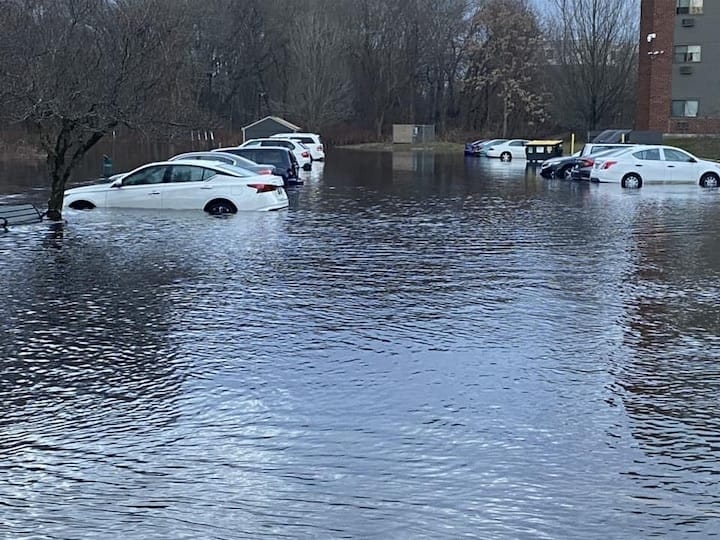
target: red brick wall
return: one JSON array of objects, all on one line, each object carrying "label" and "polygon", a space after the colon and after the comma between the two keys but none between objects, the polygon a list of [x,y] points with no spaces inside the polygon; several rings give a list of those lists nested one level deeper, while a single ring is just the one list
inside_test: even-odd
[{"label": "red brick wall", "polygon": [[667,132],[678,134],[686,133],[693,134],[715,134],[720,133],[720,118],[673,118],[668,121]]},{"label": "red brick wall", "polygon": [[[638,86],[638,105],[636,121],[636,130],[667,132],[670,127],[669,123],[671,108],[672,76],[675,14],[676,0],[641,0],[641,11]],[[653,32],[657,36],[649,43],[647,36]]]}]

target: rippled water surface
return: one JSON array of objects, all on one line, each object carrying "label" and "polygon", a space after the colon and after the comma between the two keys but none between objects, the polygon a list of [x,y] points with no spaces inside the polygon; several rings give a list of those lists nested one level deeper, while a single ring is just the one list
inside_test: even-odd
[{"label": "rippled water surface", "polygon": [[[694,187],[647,187],[640,191],[540,179],[526,166],[428,154],[381,154],[337,150],[292,193],[289,211],[216,219],[198,213],[109,211],[69,212],[62,230],[44,224],[14,228],[0,237],[0,538],[91,538],[163,539],[310,538],[707,538],[720,535],[720,288],[719,191]],[[43,200],[45,193],[28,186],[19,198]]]}]

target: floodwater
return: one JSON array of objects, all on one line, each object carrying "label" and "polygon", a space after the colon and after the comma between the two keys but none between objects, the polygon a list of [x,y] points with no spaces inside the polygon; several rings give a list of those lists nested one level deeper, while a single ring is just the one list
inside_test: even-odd
[{"label": "floodwater", "polygon": [[[511,165],[454,155],[336,151],[290,194],[290,208],[282,213],[244,213],[223,220],[191,212],[92,211],[66,213],[67,224],[59,230],[45,224],[17,227],[0,235],[0,539],[469,538],[538,539],[708,538],[720,535],[720,192],[696,187],[651,187],[632,192],[611,187],[542,179],[523,164]],[[19,196],[1,200],[45,200],[41,178],[23,183]],[[17,193],[11,169],[0,169],[5,193]]]}]

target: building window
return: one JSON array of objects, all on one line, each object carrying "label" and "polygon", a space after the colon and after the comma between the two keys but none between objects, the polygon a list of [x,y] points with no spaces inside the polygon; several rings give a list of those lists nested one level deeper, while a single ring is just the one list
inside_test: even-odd
[{"label": "building window", "polygon": [[674,62],[678,63],[701,62],[701,46],[697,45],[682,45],[674,47]]},{"label": "building window", "polygon": [[672,117],[689,117],[693,118],[698,116],[698,100],[672,100]]},{"label": "building window", "polygon": [[695,15],[703,13],[703,0],[676,0],[676,14],[688,14]]}]

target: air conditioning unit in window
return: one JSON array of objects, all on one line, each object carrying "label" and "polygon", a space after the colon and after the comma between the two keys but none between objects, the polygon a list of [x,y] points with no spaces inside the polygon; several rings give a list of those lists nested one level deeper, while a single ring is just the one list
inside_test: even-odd
[{"label": "air conditioning unit in window", "polygon": [[680,74],[684,75],[688,75],[693,73],[693,66],[685,65],[681,66],[680,65],[679,72]]},{"label": "air conditioning unit in window", "polygon": [[695,19],[693,18],[682,18],[681,23],[682,27],[694,27],[695,25]]}]

